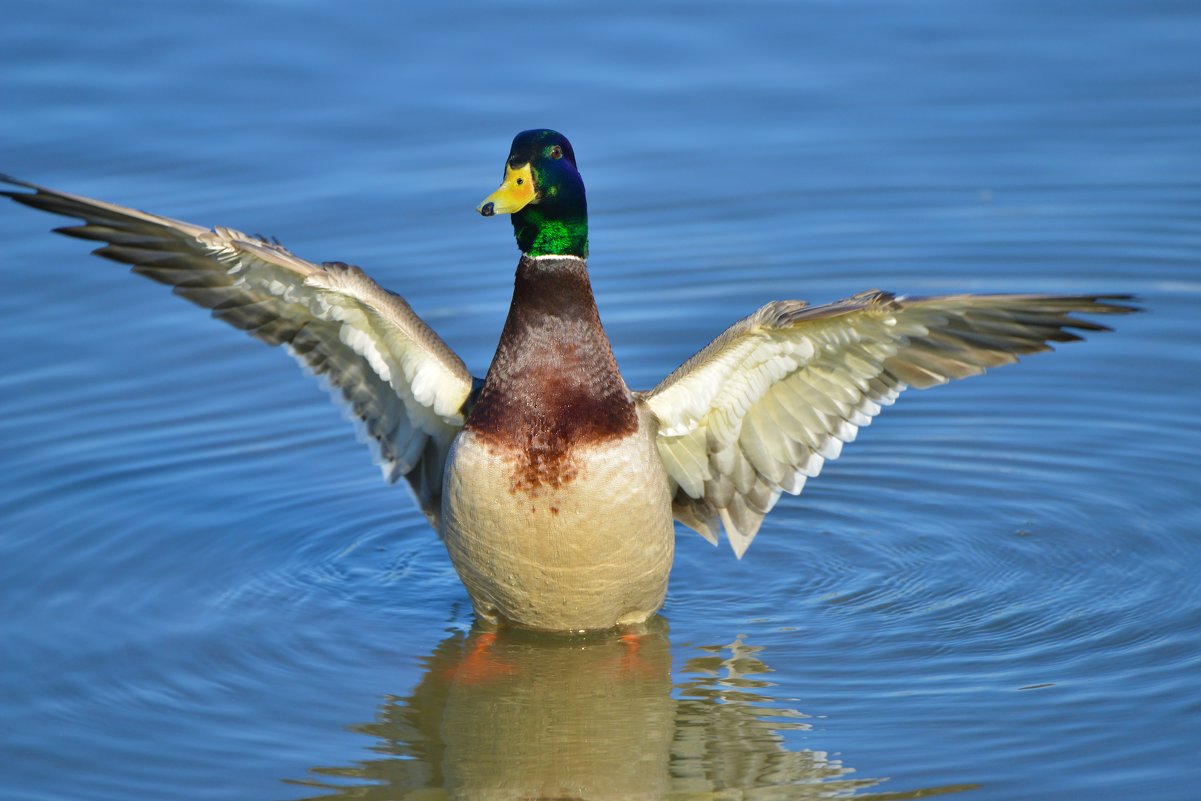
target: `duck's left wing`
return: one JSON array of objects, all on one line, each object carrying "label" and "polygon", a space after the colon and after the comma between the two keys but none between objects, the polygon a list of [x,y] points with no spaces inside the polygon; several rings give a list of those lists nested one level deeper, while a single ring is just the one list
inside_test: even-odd
[{"label": "duck's left wing", "polygon": [[380,287],[359,268],[336,262],[315,264],[297,257],[275,242],[218,226],[213,229],[43,187],[0,175],[0,180],[30,190],[0,193],[32,207],[82,220],[83,224],[57,229],[62,234],[105,243],[94,253],[133,266],[134,272],[174,287],[174,293],[211,310],[213,315],[271,345],[285,345],[297,359],[336,388],[377,447],[377,456],[389,482],[405,476],[426,515],[436,527],[443,469],[450,443],[461,426],[474,381],[461,360],[414,312],[403,298]]},{"label": "duck's left wing", "polygon": [[744,553],[781,492],[800,493],[807,478],[817,476],[825,460],[837,458],[844,444],[908,386],[923,388],[983,372],[987,368],[1016,361],[1019,355],[1051,349],[1047,342],[1081,339],[1068,329],[1103,331],[1108,328],[1071,315],[1125,313],[1136,309],[1123,303],[1129,296],[962,295],[910,299],[872,290],[832,304],[811,307],[800,301],[774,301],[731,327],[642,397],[659,420],[658,449],[673,484],[675,517],[716,544],[719,521],[738,557]]}]

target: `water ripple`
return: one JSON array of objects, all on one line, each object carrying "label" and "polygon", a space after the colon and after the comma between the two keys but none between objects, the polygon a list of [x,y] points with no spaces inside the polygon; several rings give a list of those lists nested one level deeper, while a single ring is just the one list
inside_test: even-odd
[{"label": "water ripple", "polygon": [[[284,354],[267,349],[47,230],[54,222],[11,204],[0,209],[6,280],[0,311],[9,344],[0,358],[0,749],[10,755],[0,796],[23,799],[402,797],[570,763],[531,746],[547,731],[591,731],[596,766],[655,797],[914,797],[975,787],[978,798],[1188,798],[1197,774],[1201,608],[1196,406],[1201,370],[1198,336],[1197,10],[1185,4],[979,4],[969,17],[946,2],[788,5],[597,8],[467,5],[458,13],[369,3],[365,14],[330,15],[316,4],[228,3],[155,7],[19,1],[0,30],[5,172],[185,219],[275,234],[306,258],[355,261],[408,300],[481,375],[506,316],[516,258],[506,225],[471,211],[496,178],[499,150],[517,129],[550,123],[572,136],[589,189],[592,276],[605,325],[630,386],[649,388],[738,317],[782,296],[822,302],[875,286],[898,292],[1135,292],[1148,313],[1117,319],[1116,330],[956,385],[905,395],[796,498],[783,497],[742,561],[682,530],[665,616],[672,632],[644,647],[655,677],[634,670],[624,641],[499,645],[531,678],[451,689],[442,670],[477,643],[468,600],[439,543],[402,488],[385,488],[348,422]],[[569,59],[530,44],[531,29],[572,45]]]}]

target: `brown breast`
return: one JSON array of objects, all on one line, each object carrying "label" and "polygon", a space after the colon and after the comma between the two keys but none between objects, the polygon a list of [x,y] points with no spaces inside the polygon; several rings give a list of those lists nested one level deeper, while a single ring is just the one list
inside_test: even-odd
[{"label": "brown breast", "polygon": [[523,256],[518,266],[512,305],[484,385],[464,426],[514,463],[512,491],[535,493],[543,486],[558,487],[576,477],[578,468],[571,456],[573,449],[633,434],[639,428],[635,407],[615,361],[598,315],[584,260],[566,257],[534,259]]}]

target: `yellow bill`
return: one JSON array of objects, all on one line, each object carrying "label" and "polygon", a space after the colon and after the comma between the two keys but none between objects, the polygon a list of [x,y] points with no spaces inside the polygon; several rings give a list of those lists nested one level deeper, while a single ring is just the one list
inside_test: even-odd
[{"label": "yellow bill", "polygon": [[511,214],[519,211],[535,199],[535,192],[530,165],[528,163],[515,169],[507,165],[502,185],[484,200],[476,209],[482,216],[492,216],[496,214]]}]

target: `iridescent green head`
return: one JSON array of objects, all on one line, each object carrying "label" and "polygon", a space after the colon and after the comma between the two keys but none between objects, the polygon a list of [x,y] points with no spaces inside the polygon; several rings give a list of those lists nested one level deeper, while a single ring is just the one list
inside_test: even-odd
[{"label": "iridescent green head", "polygon": [[587,256],[587,211],[584,185],[577,169],[573,149],[565,136],[552,130],[541,129],[520,132],[513,141],[500,188],[484,200],[477,209],[482,215],[511,214],[517,243],[522,253],[530,256],[561,255]]}]

